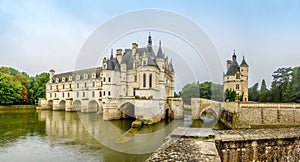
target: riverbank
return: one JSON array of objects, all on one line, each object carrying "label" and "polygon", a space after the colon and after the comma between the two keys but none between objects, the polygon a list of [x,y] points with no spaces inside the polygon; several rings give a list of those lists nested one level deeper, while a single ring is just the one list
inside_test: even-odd
[{"label": "riverbank", "polygon": [[0,110],[26,110],[35,109],[36,107],[36,105],[0,105]]}]

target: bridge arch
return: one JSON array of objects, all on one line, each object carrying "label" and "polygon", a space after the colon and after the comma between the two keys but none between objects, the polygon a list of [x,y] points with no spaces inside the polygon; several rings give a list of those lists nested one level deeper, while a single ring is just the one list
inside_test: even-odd
[{"label": "bridge arch", "polygon": [[87,112],[97,112],[99,108],[98,102],[94,100],[90,100],[92,101],[89,101],[88,105],[88,109]]},{"label": "bridge arch", "polygon": [[74,108],[76,111],[81,111],[82,109],[82,104],[80,100],[76,100],[73,102]]},{"label": "bridge arch", "polygon": [[211,115],[216,118],[218,118],[218,112],[216,112],[216,110],[210,107],[207,107],[203,109],[200,113],[200,117],[205,115],[206,116],[211,116]]},{"label": "bridge arch", "polygon": [[121,113],[121,117],[125,119],[126,118],[136,118],[135,111],[135,105],[129,102],[126,102],[120,106]]},{"label": "bridge arch", "polygon": [[48,101],[47,105],[49,109],[52,109],[53,107],[53,100],[48,100]]},{"label": "bridge arch", "polygon": [[65,110],[66,108],[66,101],[65,100],[61,100],[59,103],[59,110]]}]

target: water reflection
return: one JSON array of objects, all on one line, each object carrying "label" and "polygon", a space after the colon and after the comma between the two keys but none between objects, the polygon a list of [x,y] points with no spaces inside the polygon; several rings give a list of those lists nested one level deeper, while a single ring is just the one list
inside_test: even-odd
[{"label": "water reflection", "polygon": [[165,137],[170,134],[173,130],[179,126],[192,127],[202,127],[202,121],[198,120],[192,122],[190,112],[186,110],[184,119],[180,120],[164,120],[154,125],[150,125],[144,126],[136,132],[128,142],[118,143],[115,141],[126,132],[130,127],[132,120],[103,121],[101,115],[94,114],[58,111],[19,111],[0,111],[0,157],[1,161],[143,161],[156,149],[162,144]]}]

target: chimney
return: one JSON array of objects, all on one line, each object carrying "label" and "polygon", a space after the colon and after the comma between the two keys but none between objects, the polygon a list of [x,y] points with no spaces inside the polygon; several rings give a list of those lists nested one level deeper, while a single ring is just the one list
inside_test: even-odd
[{"label": "chimney", "polygon": [[138,48],[138,44],[136,43],[132,43],[132,49],[137,49]]},{"label": "chimney", "polygon": [[50,80],[53,79],[54,73],[55,75],[55,70],[53,69],[51,69],[50,72]]},{"label": "chimney", "polygon": [[230,67],[232,63],[232,61],[231,60],[227,60],[227,69],[228,71]]},{"label": "chimney", "polygon": [[116,52],[116,57],[119,63],[120,65],[122,61],[122,49],[117,49]]}]

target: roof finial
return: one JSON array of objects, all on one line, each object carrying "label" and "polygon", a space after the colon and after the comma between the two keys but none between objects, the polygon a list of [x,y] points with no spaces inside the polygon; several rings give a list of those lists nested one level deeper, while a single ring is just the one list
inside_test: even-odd
[{"label": "roof finial", "polygon": [[161,47],[161,39],[159,42],[159,47]]}]

